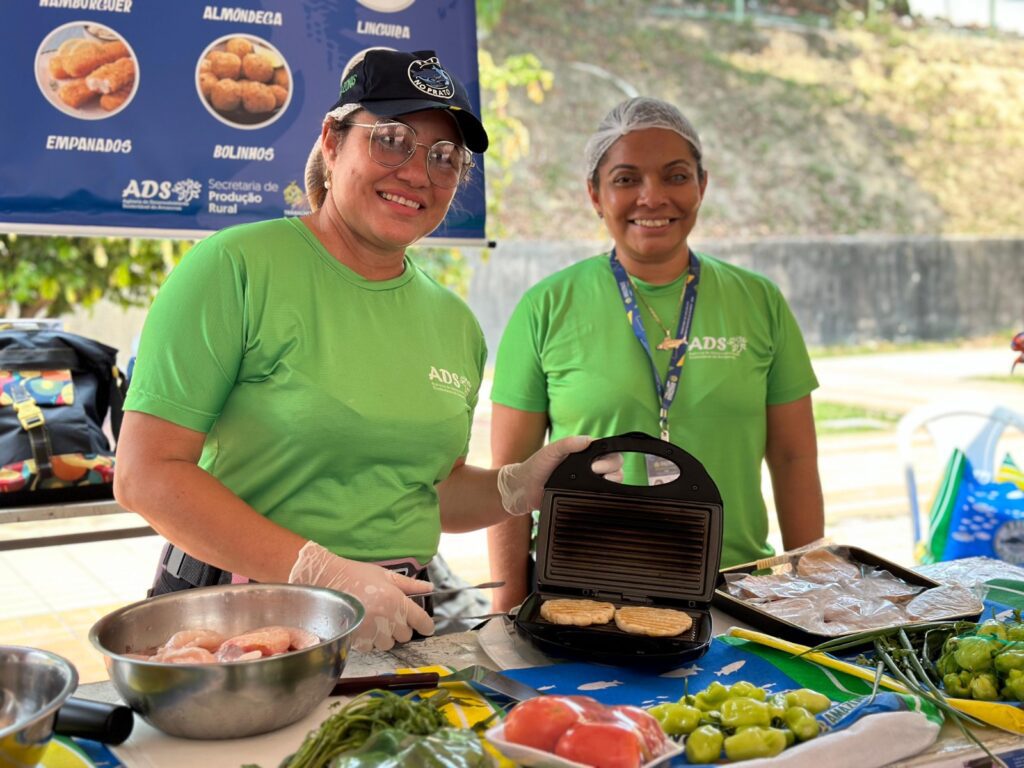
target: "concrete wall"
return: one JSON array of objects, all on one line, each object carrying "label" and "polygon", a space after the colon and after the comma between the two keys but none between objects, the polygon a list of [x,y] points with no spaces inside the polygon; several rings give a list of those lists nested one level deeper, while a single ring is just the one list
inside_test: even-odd
[{"label": "concrete wall", "polygon": [[[766,275],[779,285],[796,315],[809,345],[857,344],[873,340],[938,340],[975,336],[1024,328],[1024,238],[902,238],[864,236],[823,239],[765,239],[753,241],[694,241],[695,249]],[[493,356],[506,321],[524,291],[547,274],[607,248],[603,243],[537,242],[505,242],[475,262],[468,300],[483,326]]]}]

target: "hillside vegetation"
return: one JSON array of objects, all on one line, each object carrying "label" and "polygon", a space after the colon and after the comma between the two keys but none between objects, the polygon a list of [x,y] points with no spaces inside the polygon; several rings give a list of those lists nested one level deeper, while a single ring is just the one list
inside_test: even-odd
[{"label": "hillside vegetation", "polygon": [[698,230],[701,238],[865,233],[1019,235],[1024,229],[1024,40],[879,24],[873,30],[783,28],[686,17],[672,0],[517,0],[505,4],[504,16],[483,42],[496,59],[530,50],[555,77],[540,105],[519,94],[511,109],[530,129],[531,152],[513,170],[514,178],[503,198],[499,227],[508,238],[601,238],[602,230],[586,199],[581,157],[583,144],[601,116],[626,94],[616,79],[640,92],[675,102],[700,131],[711,180]]}]

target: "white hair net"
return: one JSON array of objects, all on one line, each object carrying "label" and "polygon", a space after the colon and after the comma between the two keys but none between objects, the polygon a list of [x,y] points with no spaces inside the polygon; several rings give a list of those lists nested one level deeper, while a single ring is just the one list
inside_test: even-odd
[{"label": "white hair net", "polygon": [[700,163],[702,156],[702,147],[700,138],[690,122],[674,105],[659,99],[648,97],[634,97],[619,103],[608,112],[588,141],[584,150],[584,157],[587,179],[591,179],[608,149],[621,137],[631,132],[655,128],[673,131],[689,142],[695,152],[695,159]]}]

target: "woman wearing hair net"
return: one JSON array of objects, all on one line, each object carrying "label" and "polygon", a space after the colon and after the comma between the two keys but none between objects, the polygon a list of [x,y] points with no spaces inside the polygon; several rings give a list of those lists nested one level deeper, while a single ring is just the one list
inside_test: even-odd
[{"label": "woman wearing hair net", "polygon": [[526,513],[539,504],[545,479],[562,458],[589,445],[589,438],[571,436],[497,472],[464,464],[486,351],[478,323],[461,299],[429,279],[406,255],[406,248],[438,227],[488,137],[463,88],[431,51],[369,50],[351,60],[341,77],[341,94],[324,119],[306,170],[312,214],[232,227],[198,243],[169,277],[155,301],[144,327],[118,448],[115,493],[121,505],[144,516],[168,541],[152,594],[231,581],[286,582],[322,586],[352,593],[367,610],[352,647],[386,649],[418,633],[432,634],[433,620],[409,595],[430,590],[431,584],[414,578],[436,552],[441,531],[468,531]]},{"label": "woman wearing hair net", "polygon": [[[610,110],[586,145],[587,187],[592,205],[614,241],[612,252],[586,259],[543,280],[526,293],[512,315],[498,350],[492,395],[492,453],[495,465],[523,459],[550,439],[581,433],[602,437],[640,430],[681,446],[702,462],[722,493],[725,513],[723,567],[771,556],[766,508],[761,493],[761,463],[767,459],[785,548],[803,545],[823,536],[823,507],[810,394],[817,384],[799,328],[777,287],[764,277],[691,250],[688,245],[707,186],[700,139],[690,123],[673,105],[653,98],[633,98]],[[504,611],[521,602],[529,590],[531,519],[518,517],[488,531],[492,573],[507,584],[495,597],[495,608]],[[668,482],[675,467],[630,453],[625,468],[627,483]]]}]

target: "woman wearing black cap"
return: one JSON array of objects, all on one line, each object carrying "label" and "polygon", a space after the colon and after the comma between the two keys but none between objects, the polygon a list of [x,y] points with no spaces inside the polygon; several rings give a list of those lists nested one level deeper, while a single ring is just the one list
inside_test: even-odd
[{"label": "woman wearing black cap", "polygon": [[577,436],[545,448],[524,462],[492,471],[464,465],[486,352],[478,322],[460,299],[428,278],[405,255],[406,248],[438,227],[487,136],[462,87],[431,51],[410,53],[374,48],[352,59],[342,77],[340,98],[327,115],[306,169],[310,215],[232,227],[197,244],[170,276],[151,308],[142,337],[118,449],[115,491],[120,504],[142,515],[174,545],[165,552],[155,593],[233,579],[311,584],[349,591],[368,611],[353,647],[383,649],[434,630],[432,620],[408,595],[430,590],[429,583],[399,574],[418,571],[436,552],[440,532],[478,529],[537,507],[549,472],[570,452],[583,449],[590,439]]}]

